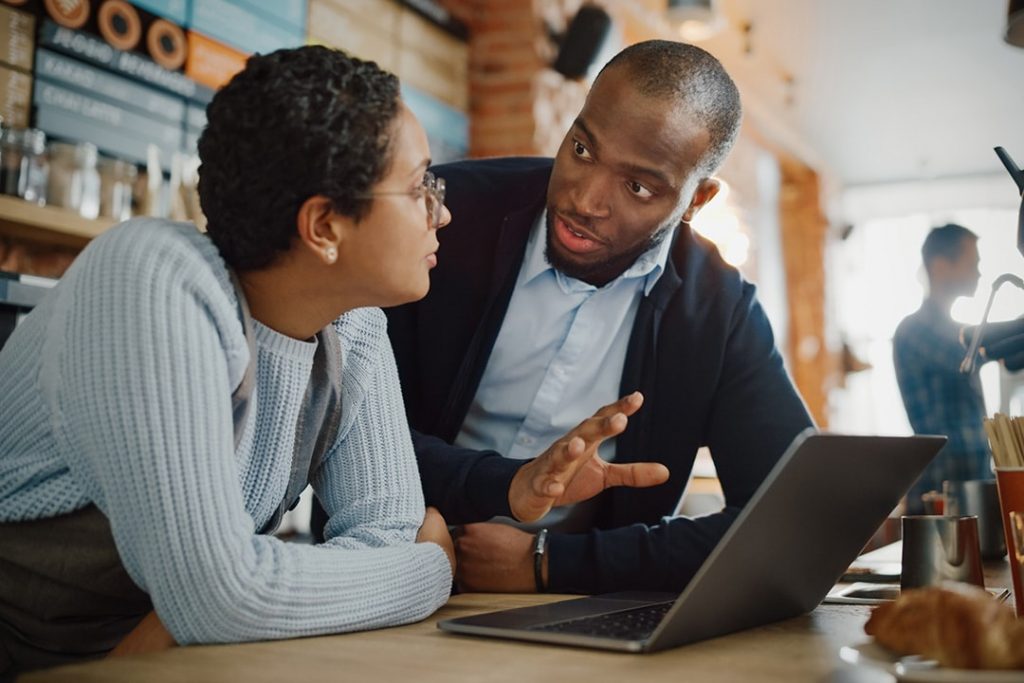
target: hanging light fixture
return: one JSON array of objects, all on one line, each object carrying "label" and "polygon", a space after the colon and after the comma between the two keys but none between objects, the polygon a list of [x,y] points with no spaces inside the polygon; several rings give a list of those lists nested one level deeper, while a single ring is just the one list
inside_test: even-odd
[{"label": "hanging light fixture", "polygon": [[697,42],[708,39],[717,33],[724,24],[723,18],[717,10],[717,0],[668,0],[666,16],[670,22],[676,29],[683,40],[687,42]]},{"label": "hanging light fixture", "polygon": [[1008,4],[1007,17],[1007,26],[1004,40],[1009,44],[1018,47],[1024,47],[1024,0],[1010,0]]}]

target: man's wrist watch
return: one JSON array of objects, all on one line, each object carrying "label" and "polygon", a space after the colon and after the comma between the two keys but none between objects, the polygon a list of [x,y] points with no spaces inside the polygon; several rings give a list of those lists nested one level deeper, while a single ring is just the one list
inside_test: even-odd
[{"label": "man's wrist watch", "polygon": [[546,592],[546,588],[543,575],[543,561],[546,550],[548,529],[544,528],[538,531],[534,538],[534,547],[533,551],[534,565],[534,574],[536,590],[539,594]]}]

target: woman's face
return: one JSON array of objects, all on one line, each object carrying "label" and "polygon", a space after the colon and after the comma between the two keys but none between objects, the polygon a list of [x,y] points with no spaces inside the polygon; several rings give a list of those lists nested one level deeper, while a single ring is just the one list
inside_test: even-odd
[{"label": "woman's face", "polygon": [[[359,299],[384,307],[407,303],[424,297],[429,289],[429,272],[436,264],[438,243],[423,186],[425,173],[430,162],[428,142],[423,128],[404,103],[393,125],[392,162],[388,173],[368,191],[373,197],[370,212],[354,226],[339,246],[339,264],[345,273],[352,276],[345,279],[362,289]],[[446,208],[442,207],[437,228],[445,225],[452,219]]]}]

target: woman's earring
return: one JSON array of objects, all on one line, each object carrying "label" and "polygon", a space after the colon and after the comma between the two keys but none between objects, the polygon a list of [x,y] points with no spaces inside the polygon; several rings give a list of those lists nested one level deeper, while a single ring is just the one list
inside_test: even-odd
[{"label": "woman's earring", "polygon": [[335,247],[331,246],[326,248],[324,253],[327,261],[329,264],[333,264],[337,258],[337,251]]}]

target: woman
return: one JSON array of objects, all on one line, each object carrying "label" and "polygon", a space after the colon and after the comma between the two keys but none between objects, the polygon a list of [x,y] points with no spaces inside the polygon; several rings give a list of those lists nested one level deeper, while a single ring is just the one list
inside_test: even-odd
[{"label": "woman", "polygon": [[[256,56],[212,101],[200,145],[202,206],[209,222],[208,236],[185,224],[141,218],[117,227],[90,243],[48,298],[19,326],[0,356],[0,679],[19,670],[101,655],[115,646],[152,609],[177,643],[235,642],[339,632],[399,624],[425,618],[447,600],[455,558],[444,522],[436,512],[424,517],[424,504],[383,315],[376,307],[413,301],[426,293],[438,243],[435,232],[451,218],[443,206],[443,184],[426,172],[430,156],[424,130],[401,101],[395,77],[368,63],[319,46]],[[284,543],[268,535],[308,481],[329,513],[328,542],[315,547]]]},{"label": "woman", "polygon": [[[456,560],[444,519],[424,503],[383,314],[377,307],[401,304],[425,296],[436,257],[438,229],[451,219],[443,204],[444,184],[428,174],[429,152],[424,130],[400,100],[397,79],[374,65],[322,47],[307,47],[255,57],[212,101],[200,144],[200,196],[209,232],[152,218],[129,221],[92,242],[45,301],[23,321],[0,354],[0,680],[21,670],[114,653],[157,649],[174,644],[250,641],[359,630],[423,619],[447,600]],[[622,432],[641,399],[633,395],[602,409],[537,458],[517,468],[509,486],[509,505],[523,522],[538,519],[555,503],[576,502],[612,485],[636,484],[638,464],[610,465],[595,455],[601,440]],[[286,544],[269,535],[309,482],[328,515],[324,545]]]}]

